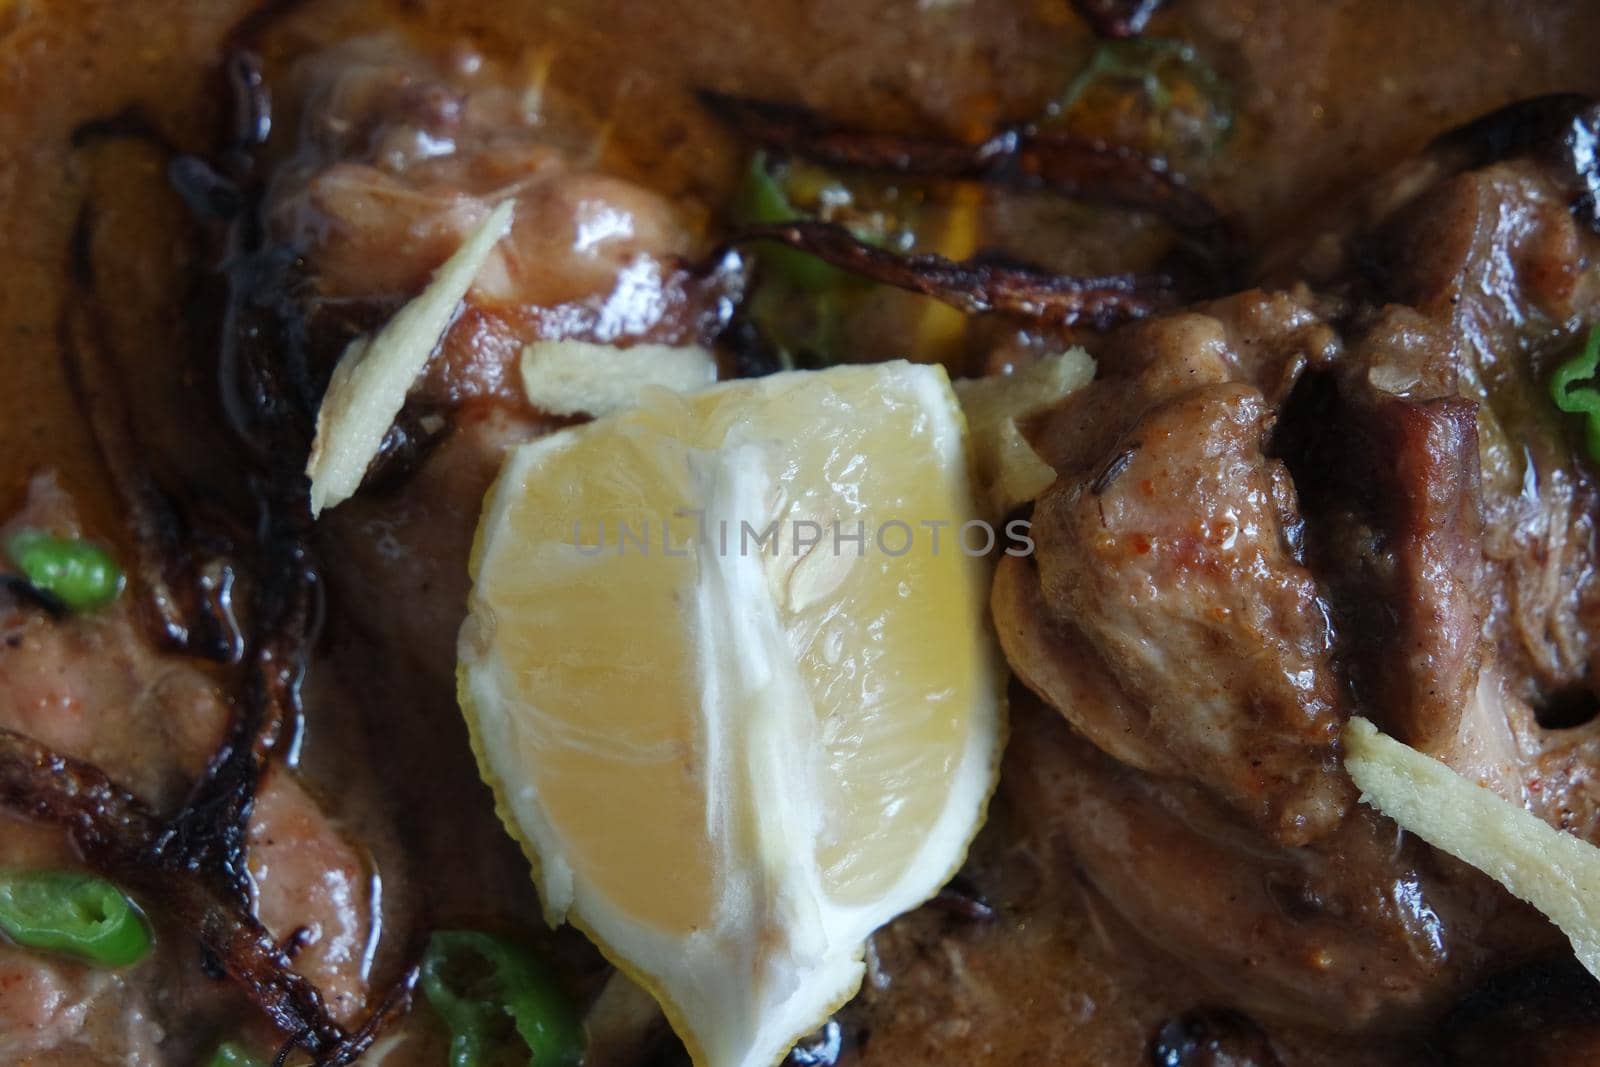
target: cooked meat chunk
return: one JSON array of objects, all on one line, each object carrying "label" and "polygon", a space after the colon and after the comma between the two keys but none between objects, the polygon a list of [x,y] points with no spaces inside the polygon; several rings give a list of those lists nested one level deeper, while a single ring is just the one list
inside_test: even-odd
[{"label": "cooked meat chunk", "polygon": [[1296,1018],[1339,1028],[1402,1025],[1443,1007],[1468,984],[1491,951],[1514,955],[1559,947],[1560,937],[1532,910],[1507,906],[1502,892],[1475,872],[1429,850],[1363,806],[1309,848],[1277,846],[1193,785],[1156,779],[1123,767],[1079,738],[1025,713],[1017,715],[1015,743],[1028,754],[1010,780],[1035,837],[1062,840],[1098,892],[1140,935],[1205,979],[1214,998],[1271,1019]]},{"label": "cooked meat chunk", "polygon": [[262,783],[251,818],[248,835],[248,865],[256,893],[258,917],[279,942],[289,946],[296,970],[317,985],[334,1016],[346,1023],[358,1017],[366,1001],[368,964],[374,925],[371,874],[361,853],[344,837],[290,773],[275,769]]},{"label": "cooked meat chunk", "polygon": [[[21,732],[65,754],[94,762],[161,812],[174,810],[223,742],[230,718],[229,705],[217,682],[195,663],[151,649],[131,595],[95,612],[58,619],[0,595],[0,726]],[[291,772],[278,770],[263,783],[249,825],[249,863],[258,915],[273,934],[297,946],[298,970],[322,987],[336,1016],[350,1020],[365,1007],[367,953],[375,921],[366,862],[332,818],[310,798]],[[135,973],[116,973],[0,945],[0,1060],[89,1045],[123,1062],[144,1065],[170,1062],[157,1048],[176,1005],[146,1002]],[[0,814],[0,868],[79,867],[81,860],[57,831],[16,823]],[[68,537],[82,533],[73,500],[52,475],[35,477],[26,505],[6,526],[40,528]],[[158,942],[156,955],[140,966],[170,976],[161,983],[174,989],[192,983],[194,945],[180,936]],[[221,1014],[231,1002],[230,987],[209,982],[193,991],[193,1010]]]},{"label": "cooked meat chunk", "polygon": [[1595,653],[1594,513],[1597,500],[1591,472],[1547,398],[1546,379],[1600,305],[1600,278],[1593,269],[1600,241],[1572,205],[1586,179],[1560,158],[1567,148],[1536,139],[1546,125],[1564,131],[1594,110],[1575,101],[1544,102],[1515,123],[1493,117],[1443,141],[1422,160],[1390,176],[1369,198],[1385,206],[1373,225],[1338,238],[1358,281],[1348,288],[1354,300],[1397,302],[1354,315],[1350,357],[1323,380],[1308,380],[1283,415],[1279,448],[1293,470],[1310,522],[1311,565],[1327,578],[1352,645],[1349,668],[1358,693],[1390,729],[1416,744],[1472,764],[1481,742],[1465,735],[1458,719],[1477,683],[1476,664],[1492,657],[1497,708],[1518,699],[1539,710],[1587,685]]},{"label": "cooked meat chunk", "polygon": [[1133,927],[1218,982],[1227,1001],[1269,1015],[1335,1014],[1341,1026],[1377,1026],[1431,1010],[1531,947],[1553,945],[1549,929],[1475,874],[1406,840],[1352,799],[1337,758],[1337,732],[1358,711],[1558,825],[1588,835],[1600,828],[1591,760],[1600,754],[1600,723],[1565,731],[1575,688],[1592,694],[1597,606],[1593,477],[1546,395],[1548,373],[1600,311],[1600,238],[1588,228],[1571,155],[1514,140],[1484,149],[1482,126],[1403,167],[1301,249],[1298,267],[1314,284],[1292,296],[1240,298],[1120,330],[1098,347],[1102,379],[1041,417],[1031,438],[1059,477],[1035,504],[1036,561],[1005,560],[993,597],[1002,642],[1016,672],[1094,744],[1028,756],[1026,778],[1052,784],[1033,807],[1056,816],[1089,880]]},{"label": "cooked meat chunk", "polygon": [[[1592,477],[1570,447],[1575,438],[1548,403],[1546,385],[1551,367],[1574,346],[1580,323],[1593,323],[1600,303],[1600,276],[1592,269],[1600,249],[1586,198],[1596,178],[1593,157],[1581,155],[1582,137],[1600,121],[1600,104],[1563,96],[1516,105],[1456,131],[1358,196],[1334,226],[1295,251],[1271,256],[1278,277],[1302,272],[1345,294],[1359,339],[1336,391],[1347,401],[1372,390],[1420,403],[1459,396],[1475,403],[1481,465],[1487,632],[1507,673],[1526,679],[1525,697],[1534,703],[1589,672],[1595,594],[1592,589]],[[1333,439],[1345,431],[1329,427],[1322,436]],[[1355,414],[1366,402],[1344,405]]]},{"label": "cooked meat chunk", "polygon": [[1478,402],[1483,448],[1484,549],[1493,595],[1488,606],[1489,628],[1503,663],[1528,677],[1531,697],[1571,683],[1589,670],[1596,645],[1592,622],[1600,617],[1592,575],[1595,548],[1591,531],[1595,498],[1591,474],[1569,444],[1576,439],[1547,403],[1545,385],[1551,366],[1574,345],[1572,323],[1593,321],[1600,302],[1600,281],[1592,269],[1600,239],[1576,223],[1561,184],[1529,163],[1512,163],[1456,177],[1394,223],[1382,247],[1393,250],[1388,282],[1397,298],[1411,301],[1425,314],[1448,323],[1457,342],[1453,354],[1461,393]]},{"label": "cooked meat chunk", "polygon": [[[685,266],[699,235],[673,204],[652,191],[584,165],[596,152],[592,133],[543,111],[509,72],[482,55],[461,51],[441,59],[424,55],[390,38],[357,40],[304,62],[292,79],[303,100],[297,149],[276,173],[265,210],[271,239],[305,257],[311,282],[302,304],[310,335],[325,341],[380,322],[425,285],[429,276],[501,199],[516,200],[514,230],[492,255],[413,400],[426,408],[446,408],[479,397],[521,404],[515,361],[526,343],[535,339],[573,337],[606,343],[695,341],[722,316],[723,277],[700,277]],[[321,363],[337,354],[339,344],[322,344]]]},{"label": "cooked meat chunk", "polygon": [[1296,403],[1285,410],[1278,444],[1288,453],[1308,519],[1309,549],[1340,625],[1349,679],[1360,704],[1386,731],[1423,748],[1454,738],[1469,695],[1476,688],[1484,608],[1482,532],[1476,405],[1455,395],[1419,402],[1382,392],[1363,379],[1334,386],[1314,376],[1303,383]]},{"label": "cooked meat chunk", "polygon": [[[1284,466],[1264,453],[1272,410],[1250,378],[1275,383],[1330,343],[1308,310],[1292,299],[1247,293],[1205,313],[1179,315],[1128,329],[1102,358],[1113,370],[1048,413],[1035,438],[1060,477],[1036,505],[1037,575],[1046,622],[1008,622],[1004,605],[996,610],[1015,670],[1042,691],[1046,673],[1067,685],[1092,685],[1101,699],[1058,701],[1058,706],[1104,749],[1143,769],[1197,780],[1285,841],[1308,841],[1338,820],[1350,795],[1332,769],[1340,693],[1331,665],[1332,637],[1324,604],[1298,554],[1300,518]],[[1038,643],[1055,640],[1078,667],[1046,666],[1057,653]],[[1027,563],[1007,560],[1010,582]]]},{"label": "cooked meat chunk", "polygon": [[[108,610],[60,621],[0,597],[0,726],[17,730],[65,754],[94,762],[138,795],[163,808],[175,807],[222,741],[229,717],[226,699],[213,682],[189,664],[153,651],[126,600]],[[2,529],[35,528],[70,538],[83,534],[75,505],[53,474],[35,476],[25,505]]]},{"label": "cooked meat chunk", "polygon": [[[1086,477],[1064,474],[1035,509],[1039,577],[1045,601],[1081,634],[1135,704],[1146,710],[1142,741],[1174,769],[1211,789],[1284,840],[1303,843],[1337,822],[1349,798],[1329,770],[1340,719],[1327,615],[1309,572],[1294,558],[1290,531],[1299,523],[1285,469],[1262,454],[1268,412],[1262,395],[1247,384],[1192,382],[1192,388],[1154,407],[1128,428],[1102,470]],[[1132,732],[1136,723],[1098,723],[1100,731]]]},{"label": "cooked meat chunk", "polygon": [[561,112],[536,109],[512,72],[477,54],[461,52],[437,59],[385,38],[355,41],[303,63],[295,76],[303,101],[298,146],[275,178],[266,209],[270,238],[303,254],[310,289],[299,297],[318,365],[337,357],[341,329],[368,328],[417,291],[498,198],[517,199],[514,232],[499,245],[410,400],[401,426],[415,446],[387,493],[380,484],[332,514],[322,528],[333,581],[350,613],[393,648],[415,658],[441,694],[453,678],[456,630],[464,616],[467,556],[481,500],[508,449],[558,425],[530,408],[516,370],[523,347],[535,338],[570,337],[619,344],[645,340],[679,344],[704,340],[722,312],[724,279],[697,277],[682,264],[697,242],[695,228],[675,206],[653,192],[585,165],[596,148],[582,123],[568,127]]}]

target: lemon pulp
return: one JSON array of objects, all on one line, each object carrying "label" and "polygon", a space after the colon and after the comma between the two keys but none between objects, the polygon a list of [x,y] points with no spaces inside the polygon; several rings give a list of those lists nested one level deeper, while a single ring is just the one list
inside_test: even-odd
[{"label": "lemon pulp", "polygon": [[985,624],[986,564],[970,555],[989,538],[972,520],[960,411],[941,368],[894,363],[740,381],[685,395],[653,391],[639,407],[528,444],[513,454],[488,498],[473,564],[474,588],[462,641],[461,694],[485,776],[496,789],[508,827],[527,845],[549,919],[571,918],[656,997],[704,1067],[766,1067],[852,993],[862,977],[861,946],[870,931],[933,894],[961,861],[992,787],[1001,734],[1000,677]]}]

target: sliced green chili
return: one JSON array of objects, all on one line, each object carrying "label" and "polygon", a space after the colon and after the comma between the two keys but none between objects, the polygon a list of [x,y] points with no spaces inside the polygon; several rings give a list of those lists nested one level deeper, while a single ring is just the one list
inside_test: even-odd
[{"label": "sliced green chili", "polygon": [[104,880],[80,872],[31,870],[0,872],[0,932],[22,947],[65,954],[106,966],[121,967],[135,963],[146,955],[152,944],[151,932],[139,910],[117,887]]},{"label": "sliced green chili", "polygon": [[219,1045],[205,1067],[266,1067],[266,1061],[250,1052],[238,1042],[228,1041]]},{"label": "sliced green chili", "polygon": [[73,610],[86,610],[109,603],[117,597],[124,584],[123,574],[106,550],[81,539],[63,538],[38,529],[22,529],[11,534],[5,541],[6,552],[32,585],[52,594]]},{"label": "sliced green chili", "polygon": [[[772,243],[764,243],[753,248],[760,267],[758,285],[748,305],[750,317],[786,369],[801,366],[827,366],[841,359],[841,325],[857,299],[872,291],[872,283],[808,253]],[[918,210],[918,196],[905,194],[899,187],[846,182],[825,169],[798,161],[771,161],[764,152],[755,153],[745,174],[735,204],[735,218],[744,223],[772,223],[820,219],[846,226],[859,240],[909,251],[915,241],[908,220]]]},{"label": "sliced green chili", "polygon": [[526,1048],[529,1067],[576,1067],[582,1058],[585,1046],[582,1026],[571,1004],[545,965],[529,950],[492,935],[473,931],[438,931],[433,934],[421,964],[420,981],[426,997],[451,1032],[449,1067],[481,1067],[518,1061],[522,1054],[512,1052],[518,1043]]},{"label": "sliced green chili", "polygon": [[1596,326],[1590,332],[1582,350],[1556,368],[1550,380],[1550,391],[1554,402],[1561,411],[1585,415],[1585,441],[1587,453],[1592,461],[1600,462],[1600,390],[1593,381],[1600,366],[1600,326]]},{"label": "sliced green chili", "polygon": [[[739,221],[745,223],[779,223],[816,217],[813,213],[796,206],[771,168],[765,153],[757,152],[752,158],[739,192],[736,210]],[[758,254],[762,265],[773,277],[799,289],[811,292],[824,292],[856,281],[853,277],[820,259],[802,251],[773,244],[760,247]]]}]

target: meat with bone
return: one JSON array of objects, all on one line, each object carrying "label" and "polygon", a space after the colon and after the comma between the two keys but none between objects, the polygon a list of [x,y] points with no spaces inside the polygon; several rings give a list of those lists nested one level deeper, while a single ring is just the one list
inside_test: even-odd
[{"label": "meat with bone", "polygon": [[[1243,297],[1205,309],[1217,322],[1158,320],[1121,329],[1098,348],[1104,379],[1046,414],[1033,439],[1059,478],[1035,505],[1038,561],[1005,560],[995,587],[996,620],[1014,669],[1101,749],[1070,782],[1039,764],[1028,777],[1056,785],[1035,806],[1055,813],[1090,879],[1136,927],[1200,969],[1249,943],[1249,982],[1214,975],[1232,1001],[1267,1015],[1312,1017],[1332,1011],[1349,1027],[1413,1019],[1550,936],[1518,905],[1454,864],[1393,847],[1392,830],[1361,807],[1305,804],[1305,796],[1349,797],[1334,738],[1342,721],[1357,710],[1482,779],[1557,825],[1593,832],[1592,730],[1543,731],[1534,713],[1589,680],[1594,537],[1591,476],[1542,391],[1549,369],[1596,316],[1595,239],[1575,198],[1587,181],[1558,146],[1517,141],[1462,155],[1491,122],[1448,139],[1364,198],[1355,223],[1302,245],[1304,319],[1256,332],[1247,346],[1227,327]],[[1324,913],[1261,896],[1273,861],[1310,873],[1316,902],[1336,900],[1342,952],[1374,955],[1361,963],[1305,951]],[[1204,901],[1261,901],[1249,927],[1231,930]],[[1266,820],[1272,844],[1250,825],[1283,810],[1310,817]]]}]

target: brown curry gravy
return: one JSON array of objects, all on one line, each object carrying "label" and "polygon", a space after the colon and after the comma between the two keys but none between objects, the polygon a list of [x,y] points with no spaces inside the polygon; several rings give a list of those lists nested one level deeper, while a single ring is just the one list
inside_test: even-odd
[{"label": "brown curry gravy", "polygon": [[[209,468],[192,436],[215,432],[184,415],[211,403],[205,374],[186,363],[183,321],[195,265],[186,215],[166,186],[162,154],[133,139],[73,147],[70,136],[82,123],[135,108],[180,150],[206,151],[221,118],[216,70],[219,41],[252,2],[0,0],[0,229],[8,255],[0,314],[0,512],[12,507],[29,472],[54,466],[87,506],[94,531],[114,538],[118,519],[62,374],[58,340],[74,222],[87,199],[102,220],[103,297],[115,302],[119,358],[156,467],[226,493],[229,471]],[[689,90],[699,85],[799,101],[839,118],[873,126],[975,132],[992,122],[1033,114],[1079,70],[1094,44],[1064,0],[905,2],[834,0],[771,3],[488,0],[482,2],[325,0],[297,11],[267,37],[269,63],[354,32],[395,25],[443,41],[462,38],[504,57],[549,49],[552,86],[611,124],[608,158],[629,176],[691,203],[705,217],[725,198],[741,153],[696,105]],[[1535,4],[1472,2],[1398,5],[1385,1],[1177,0],[1149,32],[1191,40],[1234,88],[1239,128],[1200,183],[1261,235],[1460,121],[1518,97],[1556,90],[1600,91],[1600,18],[1581,0]],[[996,902],[1009,936],[924,910],[880,935],[870,987],[843,1017],[845,1043],[866,1063],[1139,1063],[1160,1022],[1205,1001],[1181,974],[1142,953],[1081,890],[1069,866],[1018,840],[1004,784],[990,824],[975,849],[972,876]],[[1285,1063],[1415,1063],[1419,1048],[1402,1037],[1349,1043],[1273,1028],[1272,1038]],[[1020,744],[1062,726],[1033,718],[1017,731]]]}]

